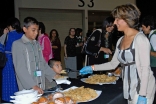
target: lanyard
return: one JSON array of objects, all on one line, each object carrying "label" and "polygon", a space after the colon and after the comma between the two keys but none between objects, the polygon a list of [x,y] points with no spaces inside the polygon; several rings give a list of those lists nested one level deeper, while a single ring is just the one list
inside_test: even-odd
[{"label": "lanyard", "polygon": [[[39,65],[36,58],[38,57],[35,55],[35,51],[34,48],[35,48],[33,44],[31,42],[30,44],[31,46],[33,51],[35,64],[36,66],[36,70],[39,70]],[[37,51],[38,55],[39,57],[39,53]],[[36,47],[36,42],[35,45]]]},{"label": "lanyard", "polygon": [[[41,60],[40,59],[39,52],[37,51],[37,56],[35,55],[35,50],[34,50],[36,46],[36,49],[38,50],[36,42],[35,44],[34,42],[35,46],[34,48],[34,46],[31,42],[30,44],[31,46],[33,51],[35,64],[36,66],[36,71],[40,71],[39,68],[39,61],[37,63],[37,58],[38,55],[38,60]],[[45,87],[44,83],[43,85],[42,82],[43,84],[41,76],[38,76],[39,77],[41,82],[38,81],[37,76],[36,78],[37,82],[39,87],[44,89]]]}]

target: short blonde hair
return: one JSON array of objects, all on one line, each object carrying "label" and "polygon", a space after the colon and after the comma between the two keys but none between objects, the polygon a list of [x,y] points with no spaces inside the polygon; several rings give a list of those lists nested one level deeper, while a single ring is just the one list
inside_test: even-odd
[{"label": "short blonde hair", "polygon": [[134,28],[137,29],[139,24],[139,19],[141,14],[139,9],[138,9],[136,5],[132,4],[124,4],[126,5],[121,5],[116,7],[112,12],[112,14],[114,18],[118,18],[122,19],[128,24],[130,28]]}]

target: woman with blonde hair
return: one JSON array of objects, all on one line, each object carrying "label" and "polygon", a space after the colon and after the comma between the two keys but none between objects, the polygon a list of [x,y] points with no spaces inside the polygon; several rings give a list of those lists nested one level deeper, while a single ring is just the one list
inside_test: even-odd
[{"label": "woman with blonde hair", "polygon": [[124,98],[128,100],[128,104],[153,104],[154,97],[155,91],[155,79],[151,70],[150,65],[150,44],[147,38],[143,33],[138,31],[138,27],[140,15],[140,12],[138,8],[133,4],[124,4],[126,5],[117,6],[112,12],[112,14],[115,19],[114,24],[117,26],[118,30],[124,32],[124,36],[122,37],[118,40],[116,48],[115,53],[111,61],[107,63],[97,65],[87,66],[81,69],[80,72],[82,74],[90,74],[94,72],[92,71],[110,70],[115,69],[120,63],[122,67],[123,91],[124,97]]}]

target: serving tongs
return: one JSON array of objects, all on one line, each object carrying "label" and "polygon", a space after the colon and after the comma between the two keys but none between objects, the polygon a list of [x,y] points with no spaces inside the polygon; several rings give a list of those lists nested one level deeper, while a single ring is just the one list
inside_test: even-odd
[{"label": "serving tongs", "polygon": [[68,73],[73,72],[77,72],[78,74],[77,78],[78,77],[83,77],[87,75],[83,75],[79,73],[79,70],[74,70],[69,68],[65,68],[66,72]]},{"label": "serving tongs", "polygon": [[65,68],[67,73],[72,72],[79,72],[79,70],[74,70],[69,68]]},{"label": "serving tongs", "polygon": [[56,84],[56,86],[48,89],[44,90],[44,92],[42,96],[46,96],[52,93],[59,92],[60,92],[61,88],[62,89],[60,85],[58,85],[54,79],[53,80]]}]

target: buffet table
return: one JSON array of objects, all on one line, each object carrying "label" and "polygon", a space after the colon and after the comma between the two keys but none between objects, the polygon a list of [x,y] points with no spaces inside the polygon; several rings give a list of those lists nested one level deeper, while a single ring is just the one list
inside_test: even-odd
[{"label": "buffet table", "polygon": [[70,85],[62,84],[61,83],[61,88],[62,86],[63,90],[69,88],[73,86],[81,87],[82,86],[91,88],[95,90],[101,90],[102,92],[100,96],[96,99],[92,101],[80,103],[81,104],[127,104],[127,99],[126,101],[123,97],[123,93],[122,80],[120,79],[115,83],[117,84],[108,84],[100,85],[88,84],[81,81],[80,78],[76,79],[72,79],[70,78],[68,79],[72,82],[71,83]]},{"label": "buffet table", "polygon": [[[81,81],[82,76],[81,78],[73,79],[74,78],[69,78],[67,79],[72,82],[71,83],[70,85],[66,84],[60,84],[60,85],[62,89],[63,90],[67,89],[73,86],[79,87],[84,86],[86,88],[90,88],[95,90],[99,90],[102,91],[102,92],[99,97],[91,101],[87,102],[79,103],[80,104],[127,104],[127,99],[126,101],[123,97],[123,89],[122,85],[123,86],[121,78],[117,80],[116,84],[105,84],[101,85],[93,84],[88,84]],[[89,76],[87,76],[85,77],[82,78],[85,78]]]}]

